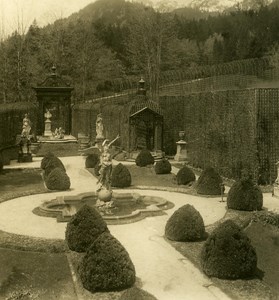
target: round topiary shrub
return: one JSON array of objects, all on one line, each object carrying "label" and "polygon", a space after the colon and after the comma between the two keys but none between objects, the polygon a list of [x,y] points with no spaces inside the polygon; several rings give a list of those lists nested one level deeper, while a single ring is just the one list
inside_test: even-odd
[{"label": "round topiary shrub", "polygon": [[41,163],[41,167],[44,171],[44,175],[47,176],[56,168],[60,168],[62,171],[66,172],[66,170],[61,160],[53,154],[52,153],[48,153],[42,160]]},{"label": "round topiary shrub", "polygon": [[45,181],[46,187],[50,190],[62,190],[60,191],[68,190],[70,187],[70,179],[66,173],[65,171],[64,171],[60,168],[55,168],[50,172],[48,176],[45,177]]},{"label": "round topiary shrub", "polygon": [[170,162],[166,159],[163,159],[156,162],[154,169],[155,169],[155,173],[158,174],[167,174],[171,173],[171,169],[172,169]]},{"label": "round topiary shrub", "polygon": [[149,150],[145,149],[143,150],[141,150],[141,151],[136,158],[135,163],[136,161],[136,165],[140,167],[144,167],[148,165],[154,164],[154,158],[150,152]]},{"label": "round topiary shrub", "polygon": [[206,241],[201,252],[201,263],[203,270],[206,275],[224,279],[242,279],[250,277],[254,275],[257,267],[257,256],[255,250],[251,244],[250,240],[244,232],[231,220],[227,220],[218,226],[212,233]]},{"label": "round topiary shrub", "polygon": [[186,185],[190,183],[195,181],[196,179],[194,172],[189,168],[186,166],[185,166],[179,170],[176,177],[177,183],[179,185]]},{"label": "round topiary shrub", "polygon": [[56,156],[51,152],[49,152],[45,155],[44,155],[43,159],[41,161],[41,169],[45,170],[43,169],[45,169],[47,164],[50,159],[51,158]]},{"label": "round topiary shrub", "polygon": [[134,284],[136,279],[135,272],[135,268],[127,252],[120,242],[109,233],[107,232],[101,234],[90,247],[80,264],[78,270],[80,277],[84,287],[91,292],[104,291],[112,291],[130,287]]},{"label": "round topiary shrub", "polygon": [[114,168],[113,168],[111,180],[111,184],[113,187],[117,187],[121,188],[128,187],[131,185],[131,175],[127,167],[120,163]]},{"label": "round topiary shrub", "polygon": [[196,188],[196,190],[198,194],[209,195],[221,195],[222,181],[222,180],[221,176],[217,173],[215,169],[211,167],[204,169],[197,181]]},{"label": "round topiary shrub", "polygon": [[85,166],[87,168],[95,168],[96,165],[99,164],[100,160],[99,155],[95,153],[91,154],[90,154],[86,157]]},{"label": "round topiary shrub", "polygon": [[191,205],[187,204],[177,209],[173,214],[168,220],[165,227],[165,234],[168,239],[175,241],[187,242],[188,241],[196,241],[201,239],[205,237],[205,228],[203,220],[201,214]]},{"label": "round topiary shrub", "polygon": [[228,193],[227,200],[227,207],[233,209],[246,211],[261,210],[263,205],[263,195],[260,189],[257,185],[255,185],[251,179],[242,179],[236,182],[235,182],[231,188]]},{"label": "round topiary shrub", "polygon": [[4,165],[3,162],[2,157],[0,154],[0,175],[3,171],[3,167]]},{"label": "round topiary shrub", "polygon": [[87,205],[83,205],[79,210],[71,219],[68,223],[66,229],[65,236],[69,249],[78,252],[85,252],[90,246],[99,236],[99,235],[108,230],[106,222],[104,221],[102,217],[96,209]]}]

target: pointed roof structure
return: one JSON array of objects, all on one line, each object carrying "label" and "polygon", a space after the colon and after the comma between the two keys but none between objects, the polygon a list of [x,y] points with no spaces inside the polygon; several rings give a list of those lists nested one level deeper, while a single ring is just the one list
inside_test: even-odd
[{"label": "pointed roof structure", "polygon": [[132,102],[130,106],[130,110],[129,111],[130,117],[137,115],[137,114],[142,112],[145,110],[150,110],[150,111],[159,115],[162,115],[162,109],[160,108],[158,103],[154,101],[148,99],[147,94],[146,96],[145,82],[143,78],[141,78],[138,85],[138,89],[135,97]]}]

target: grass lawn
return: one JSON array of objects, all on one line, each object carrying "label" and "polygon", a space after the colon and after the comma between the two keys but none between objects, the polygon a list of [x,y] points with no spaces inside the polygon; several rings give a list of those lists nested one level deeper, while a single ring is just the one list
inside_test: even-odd
[{"label": "grass lawn", "polygon": [[258,258],[258,268],[264,272],[263,277],[263,281],[268,284],[269,284],[273,291],[279,299],[279,283],[278,285],[279,273],[279,229],[269,224],[263,224],[260,222],[254,222],[244,230],[251,240],[252,244],[256,249],[257,254]]},{"label": "grass lawn", "polygon": [[34,194],[43,193],[47,191],[44,185],[43,180],[41,174],[41,169],[4,169],[3,173],[0,176],[0,202],[22,196]]},{"label": "grass lawn", "polygon": [[[250,222],[253,212],[246,212],[242,211],[228,210],[225,217],[221,220],[206,228],[207,233],[210,234],[215,227],[226,219],[231,219],[244,229],[250,239],[252,244],[256,249],[258,260],[258,268],[257,277],[255,278],[244,280],[227,280],[215,278],[212,277],[211,280],[228,295],[235,299],[248,300],[252,300],[256,299],[261,300],[279,299],[279,293],[278,279],[279,273],[279,258],[278,254],[279,246],[279,230],[274,226],[269,225],[265,226],[260,223],[251,223],[251,225],[247,226]],[[205,241],[194,242],[190,243],[179,242],[175,242],[165,239],[184,256],[188,258],[194,265],[202,271],[200,260],[200,256],[201,250]]]},{"label": "grass lawn", "polygon": [[59,299],[75,300],[77,299],[67,258],[65,254],[43,253],[6,249],[0,248],[0,298],[13,300],[18,299],[38,299],[42,300]]},{"label": "grass lawn", "polygon": [[68,254],[68,258],[73,268],[74,272],[76,276],[76,285],[77,293],[80,295],[82,299],[91,300],[131,300],[135,299],[140,300],[157,300],[154,296],[145,291],[141,289],[141,284],[140,279],[137,278],[135,285],[132,287],[121,291],[109,292],[100,292],[92,293],[87,290],[83,288],[82,283],[79,277],[78,272],[78,266],[84,255],[84,253],[78,253],[71,250]]},{"label": "grass lawn", "polygon": [[[77,293],[85,299],[92,300],[127,300],[134,299],[155,300],[154,297],[141,289],[141,283],[138,278],[135,286],[124,291],[92,294],[83,288],[78,276],[77,270],[82,254],[73,252],[62,253],[66,250],[64,243],[60,244],[55,241],[50,246],[39,240],[29,240],[19,236],[6,233],[0,231],[0,243],[3,236],[4,244],[8,249],[0,248],[0,298],[7,299],[77,299],[68,262],[75,272],[77,279],[75,286]],[[247,280],[223,280],[211,277],[213,283],[234,299],[249,300],[256,299],[263,300],[279,298],[279,287],[278,283],[279,273],[279,229],[271,225],[264,225],[260,222],[250,223],[253,213],[228,210],[224,219],[206,228],[209,234],[216,226],[227,218],[232,219],[244,228],[256,250],[258,257],[258,277]],[[0,201],[2,201],[23,195],[46,192],[39,170],[5,170],[5,174],[0,176]],[[157,175],[153,168],[146,167],[142,168],[131,164],[128,168],[132,177],[132,187],[145,186],[163,188],[176,188],[180,187],[187,193],[196,194],[193,186],[177,186],[174,174]],[[189,243],[167,241],[201,270],[199,257],[204,241]],[[29,251],[19,251],[21,244],[30,244]],[[36,252],[30,250],[41,251]]]},{"label": "grass lawn", "polygon": [[157,186],[162,187],[166,186],[171,187],[179,187],[176,183],[176,176],[173,174],[162,174],[158,175],[156,174],[153,166],[151,167],[141,167],[134,165],[128,165],[125,167],[127,167],[131,174],[132,180],[132,187],[135,186]]}]

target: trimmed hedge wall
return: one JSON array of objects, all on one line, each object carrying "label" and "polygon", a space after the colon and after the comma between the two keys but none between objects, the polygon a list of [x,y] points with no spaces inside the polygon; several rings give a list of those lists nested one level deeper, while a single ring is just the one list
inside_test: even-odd
[{"label": "trimmed hedge wall", "polygon": [[257,130],[256,126],[257,116],[259,112],[257,106],[259,99],[257,89],[253,90],[233,90],[208,92],[191,94],[180,96],[167,96],[159,98],[159,102],[164,112],[164,141],[166,154],[176,154],[176,143],[178,140],[178,131],[185,130],[185,139],[188,144],[188,153],[189,163],[197,168],[205,169],[209,165],[217,169],[219,173],[225,177],[239,179],[241,174],[241,169],[246,168],[251,169],[252,173],[257,177],[259,163],[257,155]]}]

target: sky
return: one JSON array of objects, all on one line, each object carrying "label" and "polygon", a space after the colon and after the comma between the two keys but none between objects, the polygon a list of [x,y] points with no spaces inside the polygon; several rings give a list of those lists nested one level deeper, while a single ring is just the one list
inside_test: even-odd
[{"label": "sky", "polygon": [[71,14],[81,9],[90,3],[95,1],[93,0],[0,0],[0,33],[2,37],[10,34],[18,28],[22,31],[26,31],[35,18],[39,26],[46,25],[53,22],[57,19],[62,17],[63,18],[67,17]]},{"label": "sky", "polygon": [[[21,33],[26,33],[35,18],[39,26],[43,26],[53,22],[59,18],[65,18],[73,13],[78,11],[90,3],[97,1],[95,0],[0,0],[0,39],[6,37],[16,30],[17,30]],[[149,3],[157,4],[164,1],[171,3],[175,3],[180,6],[190,4],[193,0],[128,0],[131,1],[136,1],[148,4]],[[218,1],[229,3],[237,1],[238,0],[216,0]],[[194,0],[196,1],[201,2],[201,0]]]}]

